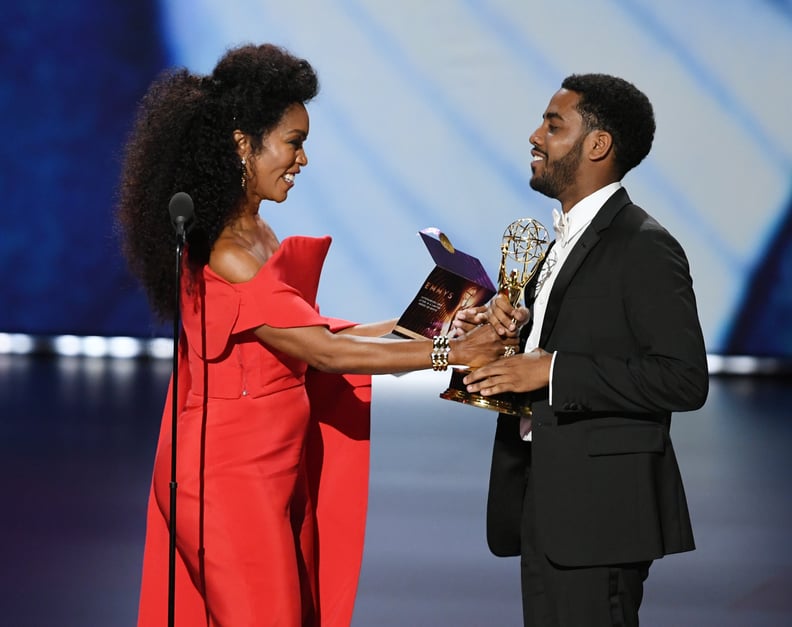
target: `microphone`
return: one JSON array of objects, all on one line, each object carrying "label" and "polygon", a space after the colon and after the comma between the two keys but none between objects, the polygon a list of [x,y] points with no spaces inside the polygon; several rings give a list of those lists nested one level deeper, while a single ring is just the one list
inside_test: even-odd
[{"label": "microphone", "polygon": [[194,213],[194,204],[190,195],[185,192],[177,192],[172,197],[169,203],[169,211],[172,224],[176,231],[177,236],[183,238],[185,234],[185,226],[193,219]]}]

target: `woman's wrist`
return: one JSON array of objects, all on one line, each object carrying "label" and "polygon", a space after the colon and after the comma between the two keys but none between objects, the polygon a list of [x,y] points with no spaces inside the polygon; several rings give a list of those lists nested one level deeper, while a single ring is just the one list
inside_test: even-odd
[{"label": "woman's wrist", "polygon": [[432,369],[436,371],[445,371],[450,363],[451,345],[452,340],[446,335],[433,336],[432,343],[432,348],[430,356]]}]

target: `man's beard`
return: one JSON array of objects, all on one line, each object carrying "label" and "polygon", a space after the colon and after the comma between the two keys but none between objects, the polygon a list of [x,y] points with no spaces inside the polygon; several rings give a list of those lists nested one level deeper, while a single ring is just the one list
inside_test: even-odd
[{"label": "man's beard", "polygon": [[543,174],[539,176],[533,176],[530,180],[530,187],[544,195],[556,199],[560,197],[564,190],[574,183],[576,175],[582,156],[582,149],[585,136],[581,136],[565,156],[553,162],[546,160]]}]

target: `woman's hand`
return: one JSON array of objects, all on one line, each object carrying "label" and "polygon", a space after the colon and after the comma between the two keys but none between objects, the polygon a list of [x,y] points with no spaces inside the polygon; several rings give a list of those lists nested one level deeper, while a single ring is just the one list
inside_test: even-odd
[{"label": "woman's hand", "polygon": [[456,314],[448,334],[450,338],[459,337],[471,331],[478,326],[487,322],[487,306],[472,307],[460,310]]},{"label": "woman's hand", "polygon": [[500,337],[491,324],[481,324],[460,337],[451,339],[451,351],[450,359],[451,363],[465,365],[475,368],[485,365],[503,356],[508,346],[517,348],[519,342],[517,337]]},{"label": "woman's hand", "polygon": [[469,332],[475,327],[488,322],[494,326],[497,333],[503,337],[515,337],[519,335],[520,329],[530,320],[530,311],[524,307],[515,307],[511,305],[505,294],[500,293],[490,301],[488,305],[463,309],[456,313],[449,332],[449,337],[459,337],[465,333]]}]

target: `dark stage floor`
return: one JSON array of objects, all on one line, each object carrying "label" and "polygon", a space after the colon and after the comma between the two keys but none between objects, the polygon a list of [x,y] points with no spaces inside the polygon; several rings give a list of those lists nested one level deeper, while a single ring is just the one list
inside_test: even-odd
[{"label": "dark stage floor", "polygon": [[[0,624],[12,627],[121,627],[134,625],[149,473],[171,361],[133,361],[0,355],[0,482],[4,503],[0,524]],[[432,372],[375,379],[369,527],[354,627],[506,627],[520,625],[518,560],[495,558],[488,553],[484,539],[484,509],[494,414],[438,399],[448,375]],[[713,378],[708,404],[700,411],[676,416],[672,430],[688,493],[698,547],[697,551],[655,562],[647,585],[642,624],[649,627],[759,627],[792,625],[792,385],[791,378]]]}]

